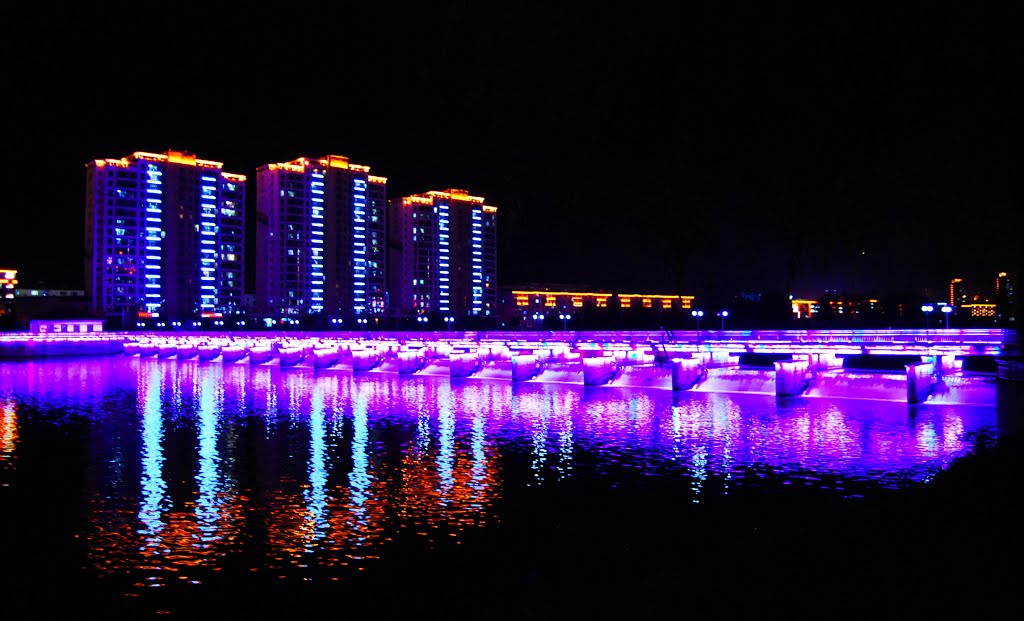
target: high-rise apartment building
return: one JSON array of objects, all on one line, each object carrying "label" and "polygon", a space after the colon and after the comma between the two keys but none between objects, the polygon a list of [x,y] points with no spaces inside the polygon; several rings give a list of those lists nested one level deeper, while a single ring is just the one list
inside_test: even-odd
[{"label": "high-rise apartment building", "polygon": [[950,281],[949,298],[949,304],[954,307],[958,307],[971,302],[972,299],[968,291],[967,283],[961,278],[954,278]]},{"label": "high-rise apartment building", "polygon": [[997,313],[1000,318],[1007,321],[1016,322],[1017,298],[1017,285],[1016,280],[1013,274],[1006,272],[998,272],[995,283],[995,300],[997,307]]},{"label": "high-rise apartment building", "polygon": [[368,314],[383,314],[386,307],[386,178],[369,174],[370,167],[351,163],[343,156],[327,155],[315,158],[302,157],[288,162],[267,164],[257,169],[257,192],[255,312],[270,315],[344,317]]},{"label": "high-rise apartment building", "polygon": [[443,191],[432,191],[392,200],[389,207],[389,244],[390,248],[389,285],[392,306],[400,314],[427,315],[437,313],[448,316],[497,315],[496,207],[485,205],[484,198],[470,195],[464,190],[451,189]]},{"label": "high-rise apartment building", "polygon": [[17,276],[17,270],[0,267],[0,316],[12,313],[14,302],[16,295],[16,287],[18,283]]},{"label": "high-rise apartment building", "polygon": [[140,317],[186,318],[243,312],[245,176],[222,171],[223,163],[201,159],[186,151],[169,150],[161,154],[137,152],[121,159],[100,159],[87,163],[86,212],[86,288],[96,314],[120,318],[125,322]]}]

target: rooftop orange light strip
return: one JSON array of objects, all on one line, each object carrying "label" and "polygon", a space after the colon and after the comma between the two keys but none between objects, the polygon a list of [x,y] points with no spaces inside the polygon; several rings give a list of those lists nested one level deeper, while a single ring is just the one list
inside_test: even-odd
[{"label": "rooftop orange light strip", "polygon": [[[326,155],[315,158],[300,157],[286,162],[270,163],[260,168],[265,168],[269,170],[282,170],[300,173],[304,173],[308,167],[314,164],[329,168],[348,169],[357,172],[369,172],[370,166],[351,163],[348,157],[339,155]],[[386,183],[386,177],[372,177],[369,181],[377,183]]]},{"label": "rooftop orange light strip", "polygon": [[424,196],[446,198],[453,200],[478,203],[483,203],[484,199],[483,197],[473,196],[469,195],[465,190],[451,188],[451,189],[443,191],[434,190],[415,196]]},{"label": "rooftop orange light strip", "polygon": [[[221,171],[224,163],[196,158],[193,154],[185,152],[169,150],[167,154],[158,154],[139,151],[132,153],[130,157],[136,160],[164,162],[168,163],[215,169],[221,172],[226,178],[243,181],[247,178],[243,175],[229,173]],[[128,168],[131,164],[128,158],[114,159],[108,158],[94,160],[93,164],[98,167],[113,166],[120,168]]]},{"label": "rooftop orange light strip", "polygon": [[412,205],[413,204],[428,205],[432,204],[432,200],[428,198],[421,196],[410,196],[408,197],[403,197],[402,202],[404,206]]},{"label": "rooftop orange light strip", "polygon": [[131,155],[137,159],[153,160],[197,166],[221,168],[224,163],[209,160],[205,160],[197,158],[193,155],[185,152],[169,150],[167,154],[159,154],[144,152],[135,152]]},{"label": "rooftop orange light strip", "polygon": [[540,291],[518,290],[513,290],[513,295],[556,295],[571,296],[575,295],[590,296],[596,296],[609,297],[614,294],[606,293],[595,293],[575,292],[553,291]]},{"label": "rooftop orange light strip", "polygon": [[694,299],[694,296],[686,295],[658,294],[622,294],[589,292],[550,291],[536,290],[512,290],[513,296],[530,295],[561,296],[577,296],[607,298],[614,296],[621,298],[643,298],[672,300],[677,299],[681,299],[685,301]]},{"label": "rooftop orange light strip", "polygon": [[618,297],[623,298],[625,297],[634,298],[671,299],[687,299],[692,300],[695,296],[665,294],[618,294]]}]

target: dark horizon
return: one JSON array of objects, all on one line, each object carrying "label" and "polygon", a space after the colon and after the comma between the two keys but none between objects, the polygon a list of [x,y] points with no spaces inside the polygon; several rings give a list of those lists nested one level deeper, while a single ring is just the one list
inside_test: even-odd
[{"label": "dark horizon", "polygon": [[612,290],[667,291],[720,299],[745,290],[814,296],[827,289],[888,295],[943,288],[953,276],[984,285],[1000,270],[1021,274],[1019,157],[1020,125],[1015,84],[1021,49],[1012,27],[1020,21],[1016,9],[995,5],[964,12],[931,6],[841,12],[834,7],[754,6],[733,9],[585,11],[546,7],[539,12],[447,2],[397,11],[385,6],[318,9],[317,14],[211,10],[205,23],[190,15],[142,15],[133,20],[80,7],[70,8],[58,23],[36,15],[39,30],[7,41],[14,120],[7,152],[7,187],[27,190],[7,204],[0,265],[17,269],[23,283],[83,284],[85,163],[94,159],[123,157],[135,151],[187,150],[247,176],[248,219],[253,222],[256,167],[303,156],[344,155],[388,179],[388,198],[436,189],[463,188],[498,207],[499,286],[532,282],[577,283]]}]

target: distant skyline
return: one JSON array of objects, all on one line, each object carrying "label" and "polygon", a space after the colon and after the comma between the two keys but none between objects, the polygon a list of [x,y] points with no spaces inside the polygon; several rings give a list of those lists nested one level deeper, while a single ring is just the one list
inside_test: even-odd
[{"label": "distant skyline", "polygon": [[967,11],[936,6],[859,6],[846,12],[832,6],[761,5],[683,9],[524,8],[445,2],[418,5],[326,6],[311,12],[254,9],[162,15],[71,6],[55,21],[34,8],[21,37],[5,40],[12,110],[3,171],[7,194],[0,264],[18,269],[24,281],[83,286],[85,163],[140,151],[187,150],[247,176],[250,225],[257,166],[304,156],[343,155],[387,178],[389,199],[434,189],[463,188],[498,207],[499,283],[576,282],[611,289],[674,291],[712,298],[750,289],[812,295],[827,289],[900,293],[944,286],[949,278],[990,279],[999,271],[1021,272],[1020,101],[1017,96],[1020,10],[1013,6],[981,5]]}]

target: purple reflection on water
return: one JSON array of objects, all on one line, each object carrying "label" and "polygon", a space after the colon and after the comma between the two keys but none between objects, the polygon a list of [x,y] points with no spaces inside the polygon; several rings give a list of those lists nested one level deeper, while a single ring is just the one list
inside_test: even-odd
[{"label": "purple reflection on water", "polygon": [[50,455],[63,468],[85,469],[87,485],[82,519],[89,563],[97,573],[123,572],[137,577],[136,588],[160,586],[173,581],[200,583],[228,557],[243,570],[302,580],[346,567],[359,568],[388,553],[389,546],[410,537],[433,541],[500,519],[502,497],[540,487],[585,483],[589,490],[663,482],[688,492],[690,502],[701,503],[748,488],[783,492],[787,486],[827,487],[840,496],[856,495],[871,487],[890,488],[905,480],[926,480],[928,465],[970,448],[976,434],[996,435],[996,407],[934,404],[910,408],[905,403],[816,397],[779,400],[772,395],[612,388],[326,370],[116,357],[0,363],[0,485],[46,486],[48,473],[18,464],[19,453],[45,454],[49,428],[76,439],[82,450]]}]

